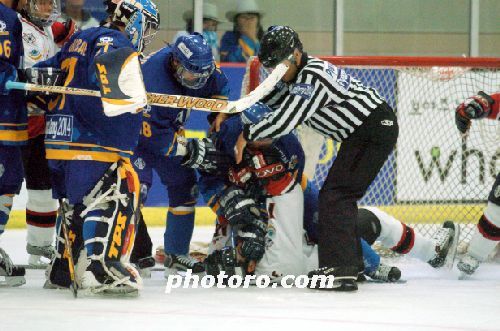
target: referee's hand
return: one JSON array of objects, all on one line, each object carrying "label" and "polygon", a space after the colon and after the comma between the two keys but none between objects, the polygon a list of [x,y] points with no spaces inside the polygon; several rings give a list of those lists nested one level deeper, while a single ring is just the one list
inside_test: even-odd
[{"label": "referee's hand", "polygon": [[243,135],[243,133],[241,133],[238,138],[238,139],[234,148],[236,163],[239,164],[242,160],[243,155],[243,151],[247,144],[247,142]]}]

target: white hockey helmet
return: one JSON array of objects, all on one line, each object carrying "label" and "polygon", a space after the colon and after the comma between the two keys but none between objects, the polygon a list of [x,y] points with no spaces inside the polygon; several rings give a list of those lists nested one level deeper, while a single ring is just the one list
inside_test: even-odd
[{"label": "white hockey helmet", "polygon": [[28,19],[37,26],[42,27],[47,27],[52,25],[57,19],[61,14],[61,7],[60,0],[28,0],[24,9]]}]

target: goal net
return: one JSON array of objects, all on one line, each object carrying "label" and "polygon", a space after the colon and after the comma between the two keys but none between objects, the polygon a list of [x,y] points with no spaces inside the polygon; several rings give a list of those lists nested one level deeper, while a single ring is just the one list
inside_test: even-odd
[{"label": "goal net", "polygon": [[[481,90],[490,93],[500,91],[500,60],[492,59],[387,57],[321,57],[337,66],[344,68],[351,76],[376,89],[394,109],[397,115],[400,128],[397,146],[364,196],[359,202],[360,205],[379,207],[403,222],[414,226],[416,230],[426,236],[431,236],[438,226],[446,220],[452,220],[461,224],[462,229],[460,251],[464,249],[481,214],[496,175],[500,170],[500,126],[498,121],[484,120],[474,121],[468,137],[462,137],[455,126],[455,108],[465,99]],[[306,152],[306,173],[318,187],[322,185],[341,145],[319,135],[306,127],[296,130]],[[257,58],[253,58],[248,62],[242,88],[243,95],[254,89],[266,76],[267,72],[260,64]]]}]

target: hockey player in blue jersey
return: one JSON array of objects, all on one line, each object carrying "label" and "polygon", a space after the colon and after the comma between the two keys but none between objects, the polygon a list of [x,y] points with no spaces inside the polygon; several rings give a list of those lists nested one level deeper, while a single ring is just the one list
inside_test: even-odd
[{"label": "hockey player in blue jersey", "polygon": [[[303,229],[307,231],[308,243],[317,243],[317,225],[318,189],[308,182],[303,174],[304,162],[304,155],[298,139],[292,133],[261,144],[246,151],[243,164],[235,166],[233,152],[237,138],[244,124],[256,123],[271,110],[263,104],[256,104],[243,112],[240,116],[233,116],[222,124],[218,133],[202,140],[191,140],[184,151],[179,147],[179,153],[183,155],[183,164],[198,169],[203,173],[217,174],[215,181],[213,175],[204,175],[199,187],[212,208],[216,207],[219,222],[241,227],[238,233],[241,243],[240,252],[243,257],[258,260],[262,258],[256,265],[256,274],[266,274],[272,277],[287,274],[307,274],[309,268],[317,266],[317,247],[304,244]],[[429,263],[434,267],[443,267],[446,258],[452,258],[458,237],[453,236],[449,228],[444,227],[438,230],[432,240],[415,233],[412,229],[376,207],[361,208],[358,223],[358,234],[361,238],[365,274],[374,279],[384,281],[394,281],[400,278],[400,272],[397,268],[381,264],[380,258],[370,246],[377,239],[386,247],[398,253],[408,254]],[[220,235],[226,230],[220,227],[214,238],[215,250],[226,244],[226,236]],[[262,198],[266,199],[268,218],[256,211],[262,203]],[[262,225],[267,221],[267,226]]]},{"label": "hockey player in blue jersey", "polygon": [[[21,92],[8,92],[5,88],[5,83],[10,80],[17,80],[17,69],[21,67],[23,54],[22,27],[16,12],[22,9],[26,1],[6,0],[0,0],[0,131],[0,235],[4,232],[12,206],[14,195],[19,193],[23,179],[22,170],[21,147],[26,144],[28,138],[27,125],[27,113],[24,99]],[[25,283],[25,269],[14,265],[5,251],[0,248],[0,286],[18,286]]]},{"label": "hockey player in blue jersey", "polygon": [[[152,183],[152,169],[158,174],[163,185],[167,186],[169,201],[169,208],[167,214],[167,222],[164,238],[164,246],[166,254],[165,263],[167,273],[192,269],[194,273],[204,272],[203,264],[189,257],[188,252],[194,226],[195,208],[197,194],[196,176],[194,170],[181,166],[178,158],[174,157],[177,137],[183,136],[183,126],[191,111],[153,106],[144,111],[142,131],[138,147],[134,154],[134,165],[138,171],[140,180],[145,192]],[[207,98],[227,99],[229,93],[227,77],[216,67],[211,48],[202,35],[196,33],[178,38],[174,45],[170,45],[151,55],[142,66],[142,70],[147,91],[151,92]],[[151,244],[149,244],[144,255],[151,256]],[[137,241],[137,245],[144,245],[144,242]]]},{"label": "hockey player in blue jersey", "polygon": [[[139,183],[137,175],[130,162],[130,157],[137,144],[142,120],[142,108],[146,103],[146,94],[137,53],[143,50],[146,36],[158,29],[159,19],[156,6],[149,0],[106,1],[109,18],[104,26],[92,28],[76,33],[55,57],[36,65],[66,70],[64,86],[101,90],[102,99],[70,95],[60,95],[49,103],[49,110],[46,117],[46,130],[45,139],[46,153],[53,179],[55,198],[66,199],[64,217],[69,220],[74,258],[78,263],[76,267],[77,285],[95,292],[107,291],[120,293],[135,292],[140,288],[141,280],[137,272],[128,262],[135,234],[135,216],[139,198]],[[68,262],[64,254],[64,242],[59,234],[56,259],[52,263],[47,284],[68,287],[70,282]],[[83,245],[87,254],[77,254]],[[118,75],[127,79],[117,79]]]}]

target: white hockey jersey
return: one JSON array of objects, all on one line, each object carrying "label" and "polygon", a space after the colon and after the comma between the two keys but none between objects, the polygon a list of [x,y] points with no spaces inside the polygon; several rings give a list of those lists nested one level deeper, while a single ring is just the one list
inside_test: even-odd
[{"label": "white hockey jersey", "polygon": [[38,27],[23,17],[21,19],[23,31],[22,34],[23,38],[24,56],[24,69],[32,67],[37,63],[48,59],[56,54],[60,50],[54,41],[51,27],[46,27],[42,29]]}]

